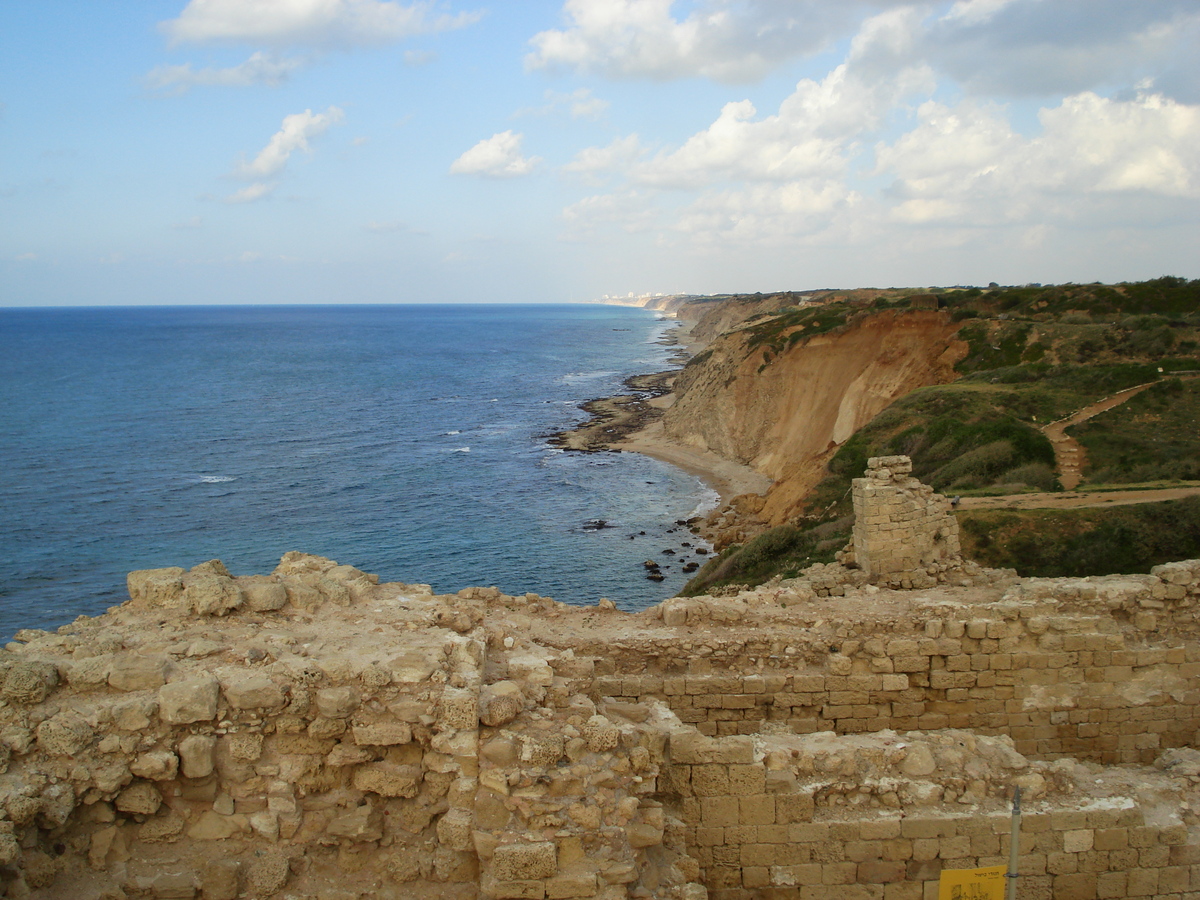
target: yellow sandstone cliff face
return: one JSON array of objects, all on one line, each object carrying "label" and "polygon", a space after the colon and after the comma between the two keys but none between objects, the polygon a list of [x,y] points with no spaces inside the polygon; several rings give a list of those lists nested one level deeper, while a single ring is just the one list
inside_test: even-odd
[{"label": "yellow sandstone cliff face", "polygon": [[677,400],[665,414],[666,435],[688,446],[717,453],[755,468],[776,482],[763,501],[757,515],[768,525],[782,524],[801,510],[803,499],[819,481],[829,458],[846,440],[892,402],[919,387],[952,381],[956,377],[953,366],[966,353],[967,345],[954,337],[959,327],[943,312],[928,310],[888,310],[869,315],[841,331],[822,334],[795,343],[764,366],[762,348],[750,346],[745,332],[733,331],[712,342],[709,354],[686,368],[676,379]]}]

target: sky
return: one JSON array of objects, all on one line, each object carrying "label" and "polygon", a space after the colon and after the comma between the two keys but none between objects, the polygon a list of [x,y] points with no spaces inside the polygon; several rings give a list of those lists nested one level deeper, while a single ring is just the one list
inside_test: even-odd
[{"label": "sky", "polygon": [[559,302],[646,293],[721,293],[829,288],[1133,281],[1169,274],[1200,278],[1200,4],[1194,0],[966,0],[917,4],[900,0],[429,0],[0,0],[0,306],[235,303]]}]

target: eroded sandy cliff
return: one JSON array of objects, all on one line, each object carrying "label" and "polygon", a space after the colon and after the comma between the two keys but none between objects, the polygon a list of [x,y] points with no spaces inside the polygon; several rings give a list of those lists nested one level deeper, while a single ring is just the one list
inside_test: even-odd
[{"label": "eroded sandy cliff", "polygon": [[934,310],[887,310],[863,313],[838,330],[790,341],[792,331],[779,335],[786,347],[776,355],[765,352],[745,329],[721,334],[675,378],[675,402],[664,414],[666,436],[686,446],[714,452],[750,466],[776,481],[762,501],[743,501],[742,507],[772,525],[783,523],[802,509],[804,498],[820,479],[825,465],[835,449],[892,402],[919,387],[954,380],[954,365],[966,353],[966,344],[954,338],[959,326],[946,313]]}]

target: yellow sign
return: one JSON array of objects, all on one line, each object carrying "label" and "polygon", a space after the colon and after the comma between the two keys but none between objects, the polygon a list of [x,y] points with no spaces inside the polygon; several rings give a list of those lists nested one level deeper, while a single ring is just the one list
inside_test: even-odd
[{"label": "yellow sign", "polygon": [[943,870],[940,875],[938,900],[1005,900],[1006,882],[1004,865],[970,870]]}]

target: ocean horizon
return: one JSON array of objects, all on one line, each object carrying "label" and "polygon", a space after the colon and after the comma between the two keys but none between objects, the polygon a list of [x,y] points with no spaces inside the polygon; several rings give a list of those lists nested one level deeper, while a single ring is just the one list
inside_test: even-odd
[{"label": "ocean horizon", "polygon": [[[381,580],[426,583],[445,594],[473,585],[494,585],[508,593],[532,592],[579,605],[608,597],[624,609],[637,610],[674,594],[686,581],[681,569],[697,540],[677,523],[714,504],[717,496],[696,477],[641,454],[568,452],[549,446],[548,437],[586,419],[581,402],[623,392],[626,377],[672,367],[671,321],[644,309],[594,304],[399,304],[393,305],[6,308],[0,311],[0,379],[8,400],[0,414],[0,457],[7,472],[0,486],[0,631],[56,627],[124,601],[127,571],[221,559],[235,575],[268,573],[287,550],[315,553],[380,574]],[[664,562],[665,582],[647,581],[643,561]]]}]

